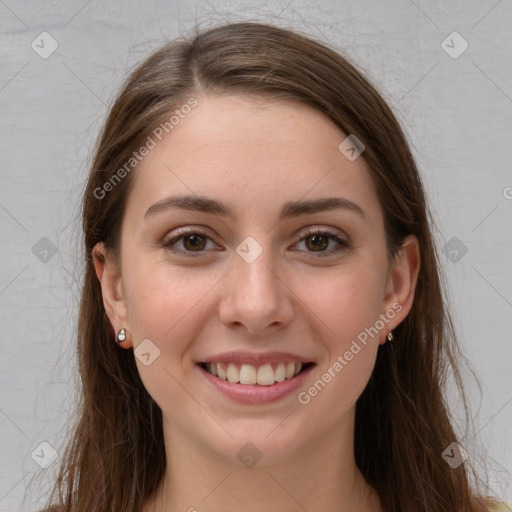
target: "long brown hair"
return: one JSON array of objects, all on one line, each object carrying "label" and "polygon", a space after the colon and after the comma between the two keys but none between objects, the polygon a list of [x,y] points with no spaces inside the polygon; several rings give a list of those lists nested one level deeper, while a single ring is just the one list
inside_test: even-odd
[{"label": "long brown hair", "polygon": [[91,257],[92,248],[100,241],[118,257],[120,228],[135,168],[102,195],[98,193],[145,142],[153,131],[191,97],[212,94],[254,94],[275,98],[299,100],[323,113],[347,134],[355,134],[365,145],[364,157],[371,170],[384,215],[389,254],[394,256],[406,235],[416,235],[421,249],[421,265],[414,304],[407,318],[394,330],[395,340],[380,347],[373,375],[356,405],[355,461],[368,482],[378,491],[384,511],[431,512],[464,512],[484,510],[484,499],[477,489],[480,481],[468,461],[453,470],[440,455],[456,439],[445,397],[445,385],[449,376],[458,385],[467,420],[468,414],[460,367],[464,359],[458,347],[441,282],[438,258],[433,242],[432,225],[418,171],[404,135],[391,110],[368,80],[345,58],[325,44],[313,40],[294,31],[258,23],[234,23],[206,30],[166,44],[136,68],[127,80],[110,111],[98,143],[83,200],[84,255],[86,264],[78,323],[78,353],[82,389],[75,422],[46,511],[54,504],[59,511],[137,512],[162,481],[166,467],[161,411],[144,388],[135,364],[133,352],[119,349],[113,341],[113,332],[103,306],[102,295]]}]

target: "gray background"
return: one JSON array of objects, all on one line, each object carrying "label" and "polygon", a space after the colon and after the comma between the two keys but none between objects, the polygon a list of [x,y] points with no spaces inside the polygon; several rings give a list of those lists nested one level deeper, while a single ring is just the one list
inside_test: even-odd
[{"label": "gray background", "polygon": [[[348,2],[325,0],[318,7],[307,1],[235,2],[93,1],[31,1],[0,0],[0,105],[1,155],[0,224],[1,228],[0,315],[1,322],[0,399],[0,510],[34,510],[40,503],[36,494],[46,492],[58,463],[42,468],[52,454],[45,441],[58,450],[69,422],[67,414],[75,397],[74,334],[79,281],[77,209],[93,144],[113,96],[129,68],[162,43],[199,24],[229,20],[274,21],[331,42],[350,57],[376,83],[404,126],[423,174],[437,223],[443,265],[447,273],[456,324],[465,351],[482,385],[482,395],[474,382],[468,379],[475,428],[461,431],[463,446],[480,469],[479,456],[489,453],[489,481],[496,494],[512,503],[511,475],[512,466],[512,388],[511,384],[512,254],[512,175],[511,171],[512,99],[512,4],[510,0],[456,1],[451,2],[408,0]],[[52,36],[59,47],[48,57]]]}]

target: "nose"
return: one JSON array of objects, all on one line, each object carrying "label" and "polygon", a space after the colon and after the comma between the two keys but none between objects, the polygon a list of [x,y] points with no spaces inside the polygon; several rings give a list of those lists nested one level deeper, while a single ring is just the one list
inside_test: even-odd
[{"label": "nose", "polygon": [[293,302],[293,294],[282,271],[276,263],[270,252],[265,250],[255,261],[248,262],[236,255],[233,267],[226,277],[223,292],[223,297],[220,307],[219,313],[222,323],[231,329],[235,328],[243,330],[250,334],[260,336],[281,329],[290,323],[294,313]]}]

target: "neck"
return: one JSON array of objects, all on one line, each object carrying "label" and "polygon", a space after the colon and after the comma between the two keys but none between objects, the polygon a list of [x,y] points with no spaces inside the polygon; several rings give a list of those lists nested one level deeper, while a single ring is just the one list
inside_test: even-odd
[{"label": "neck", "polygon": [[192,439],[184,432],[173,427],[164,418],[164,428],[167,459],[167,470],[160,486],[157,491],[146,504],[143,512],[172,512],[176,511],[199,512],[206,510],[212,512],[239,509],[249,512],[265,510],[279,510],[283,512],[296,512],[300,510],[330,512],[381,512],[380,502],[375,490],[368,485],[355,463],[353,452],[353,421],[346,423],[346,427],[314,439],[307,439],[302,448],[295,450],[291,456],[266,462],[264,454],[253,466],[245,466],[235,459],[227,458]]}]

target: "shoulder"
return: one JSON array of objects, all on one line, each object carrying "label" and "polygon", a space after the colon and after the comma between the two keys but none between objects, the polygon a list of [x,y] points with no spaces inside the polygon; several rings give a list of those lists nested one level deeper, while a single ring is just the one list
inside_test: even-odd
[{"label": "shoulder", "polygon": [[512,508],[508,505],[505,503],[497,503],[493,505],[489,508],[489,512],[512,512]]}]

